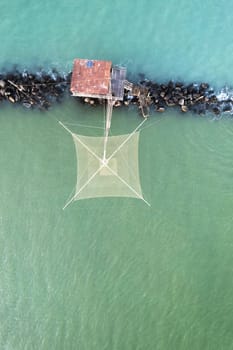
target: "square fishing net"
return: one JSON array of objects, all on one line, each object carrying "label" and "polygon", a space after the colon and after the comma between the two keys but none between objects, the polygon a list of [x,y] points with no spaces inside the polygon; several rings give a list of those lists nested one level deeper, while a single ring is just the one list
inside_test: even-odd
[{"label": "square fishing net", "polygon": [[100,197],[128,197],[143,198],[140,182],[138,156],[139,132],[117,136],[108,137],[107,149],[105,159],[103,157],[104,141],[104,137],[97,137],[83,136],[72,133],[73,140],[75,144],[77,160],[77,180],[75,192],[73,200]]}]

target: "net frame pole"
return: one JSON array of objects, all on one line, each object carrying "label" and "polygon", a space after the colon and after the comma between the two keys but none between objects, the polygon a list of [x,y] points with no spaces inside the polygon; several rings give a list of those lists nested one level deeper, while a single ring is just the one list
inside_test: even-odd
[{"label": "net frame pole", "polygon": [[105,123],[105,134],[104,143],[103,158],[104,163],[106,160],[107,140],[108,141],[109,132],[111,125],[112,113],[113,107],[113,103],[112,96],[111,94],[107,100],[106,120]]},{"label": "net frame pole", "polygon": [[145,200],[143,196],[142,196],[131,186],[120,176],[110,167],[106,164],[106,166],[114,176],[115,176],[125,185],[134,193],[136,194],[138,198],[142,200],[149,206],[151,206],[149,202]]}]

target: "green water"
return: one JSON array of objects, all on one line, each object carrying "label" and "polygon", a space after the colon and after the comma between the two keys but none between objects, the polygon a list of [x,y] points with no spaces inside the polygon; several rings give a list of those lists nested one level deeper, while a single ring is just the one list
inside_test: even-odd
[{"label": "green water", "polygon": [[[231,118],[223,117],[219,122],[210,117],[195,117],[191,114],[181,115],[174,111],[153,116],[143,127],[140,139],[140,174],[144,196],[151,203],[151,207],[136,199],[114,198],[92,199],[75,202],[63,212],[62,208],[76,181],[76,157],[72,139],[56,121],[100,125],[103,119],[103,110],[87,108],[69,100],[44,114],[3,105],[0,109],[0,349],[13,350],[46,349],[115,350],[203,350],[233,350],[232,277],[233,255],[232,225],[233,193],[233,124]],[[178,78],[186,81],[205,80],[217,87],[233,82],[231,22],[233,6],[229,1],[161,1],[122,1],[112,2],[66,0],[37,2],[1,0],[1,48],[0,63],[3,68],[17,63],[22,67],[53,66],[69,71],[74,57],[110,59],[115,63],[126,65],[131,77],[141,72],[160,81]],[[136,109],[114,110],[112,129],[115,134],[132,131],[140,121]],[[89,129],[73,126],[80,133]]]}]

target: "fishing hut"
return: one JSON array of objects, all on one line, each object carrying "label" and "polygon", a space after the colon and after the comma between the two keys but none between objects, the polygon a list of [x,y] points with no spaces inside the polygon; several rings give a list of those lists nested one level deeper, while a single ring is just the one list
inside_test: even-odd
[{"label": "fishing hut", "polygon": [[71,81],[71,91],[73,96],[84,97],[96,98],[110,100],[118,100],[122,101],[124,96],[124,87],[126,76],[126,67],[112,67],[112,62],[110,61],[95,60],[81,59],[75,59],[74,62]]}]

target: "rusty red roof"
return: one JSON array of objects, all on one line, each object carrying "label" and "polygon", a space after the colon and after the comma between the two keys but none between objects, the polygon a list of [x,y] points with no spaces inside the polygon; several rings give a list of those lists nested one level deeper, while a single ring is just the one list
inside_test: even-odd
[{"label": "rusty red roof", "polygon": [[75,59],[73,69],[71,83],[71,91],[74,95],[83,96],[106,95],[110,92],[111,66],[113,64],[109,61],[105,61],[82,59]]}]

